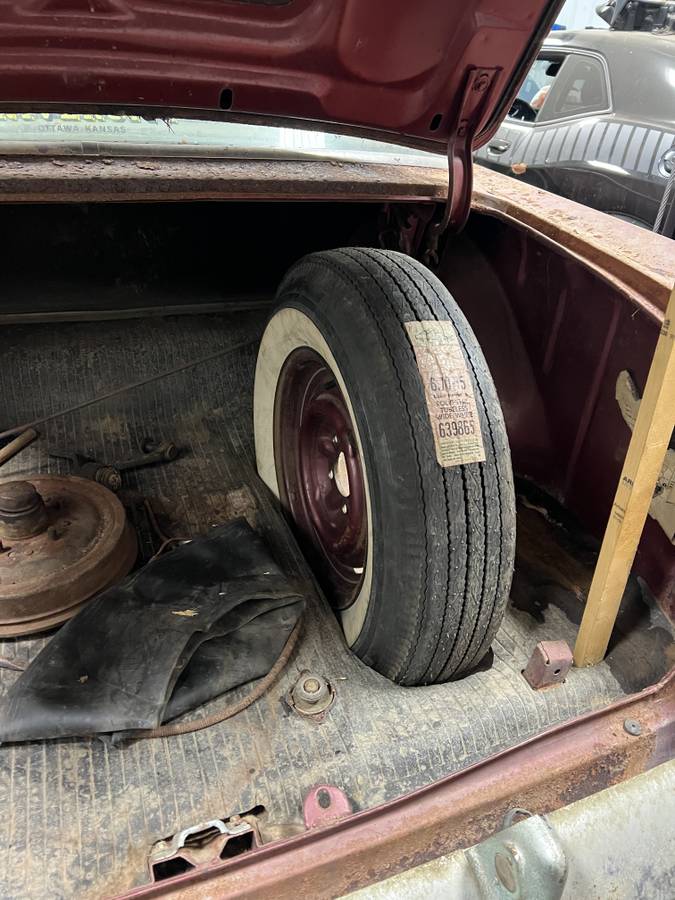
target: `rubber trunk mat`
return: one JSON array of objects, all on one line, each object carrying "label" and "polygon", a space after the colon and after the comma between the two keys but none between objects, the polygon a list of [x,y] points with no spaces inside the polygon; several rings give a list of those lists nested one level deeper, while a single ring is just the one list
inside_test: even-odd
[{"label": "rubber trunk mat", "polygon": [[[3,897],[103,897],[148,881],[147,858],[152,843],[190,825],[264,806],[264,830],[302,821],[302,797],[320,780],[341,786],[358,810],[382,803],[489,756],[555,724],[601,706],[659,677],[662,654],[652,654],[654,665],[630,683],[631,657],[651,655],[644,634],[659,634],[660,646],[671,639],[643,607],[632,632],[617,649],[620,661],[570,673],[566,683],[551,691],[533,692],[520,674],[537,640],[556,638],[573,642],[580,606],[574,584],[561,586],[549,569],[538,583],[529,564],[516,577],[517,608],[511,605],[494,646],[492,666],[455,683],[416,689],[397,687],[364,666],[348,652],[333,614],[319,595],[309,597],[303,637],[284,676],[264,697],[234,719],[195,734],[129,743],[115,750],[98,741],[77,739],[0,746],[0,892]],[[209,316],[3,328],[0,428],[28,421],[117,386],[250,339],[251,344],[233,353],[40,426],[42,438],[1,470],[2,477],[51,471],[68,472],[68,464],[47,457],[47,447],[69,447],[111,462],[135,456],[145,435],[174,440],[184,450],[177,462],[127,473],[127,500],[136,492],[151,499],[161,522],[173,536],[190,537],[242,512],[260,530],[291,575],[304,572],[304,563],[273,501],[254,475],[251,393],[256,347],[264,322],[258,313]],[[337,699],[322,725],[305,721],[287,707],[284,697],[303,668],[325,675],[336,689]],[[32,659],[48,637],[2,641],[0,656],[21,661]],[[145,559],[158,545],[140,511],[136,517]],[[0,689],[4,692],[19,673],[0,668]],[[197,717],[222,707],[222,698],[192,714]]]}]

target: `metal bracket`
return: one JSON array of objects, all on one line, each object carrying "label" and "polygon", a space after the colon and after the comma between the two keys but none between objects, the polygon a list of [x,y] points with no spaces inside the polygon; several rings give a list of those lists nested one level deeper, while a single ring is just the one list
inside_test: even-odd
[{"label": "metal bracket", "polygon": [[423,258],[424,264],[436,266],[438,262],[438,245],[440,237],[446,230],[459,231],[465,225],[470,209],[472,190],[472,149],[473,139],[482,121],[484,110],[492,93],[500,68],[474,68],[469,69],[461,103],[451,123],[447,154],[448,158],[449,185],[447,202],[441,217],[437,221],[431,222],[427,231],[426,247]]},{"label": "metal bracket", "polygon": [[544,817],[532,816],[466,850],[465,853],[480,889],[481,895],[490,900],[557,900],[561,897],[567,880],[568,864],[564,850],[556,834]]},{"label": "metal bracket", "polygon": [[573,662],[572,652],[565,641],[541,641],[535,647],[528,663],[522,674],[533,689],[539,689],[562,683],[564,682]]},{"label": "metal bracket", "polygon": [[150,871],[153,881],[158,881],[180,872],[212,865],[218,862],[227,855],[236,855],[236,853],[228,854],[225,848],[232,839],[239,840],[246,837],[249,841],[244,849],[251,849],[260,845],[259,837],[251,816],[243,817],[236,815],[226,820],[214,819],[188,827],[175,834],[170,838],[158,841],[153,845],[148,860]]},{"label": "metal bracket", "polygon": [[307,793],[303,803],[303,815],[306,828],[310,829],[331,824],[350,815],[353,811],[351,802],[345,793],[338,787],[327,784],[318,784]]},{"label": "metal bracket", "polygon": [[379,245],[385,249],[393,249],[410,256],[417,258],[426,238],[428,226],[436,213],[436,205],[433,201],[425,204],[386,204],[383,209],[379,225]]},{"label": "metal bracket", "polygon": [[[649,509],[649,515],[662,527],[671,543],[675,544],[675,450],[672,446],[667,449],[665,457],[656,485],[654,494]],[[642,398],[632,377],[626,369],[618,374],[616,385],[615,396],[623,418],[626,424],[632,432],[634,428]]]}]

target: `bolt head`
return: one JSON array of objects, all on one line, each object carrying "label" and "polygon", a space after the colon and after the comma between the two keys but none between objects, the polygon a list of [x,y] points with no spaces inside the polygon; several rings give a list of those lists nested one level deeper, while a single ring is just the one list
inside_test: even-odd
[{"label": "bolt head", "polygon": [[97,476],[97,480],[111,491],[116,492],[121,488],[122,482],[120,473],[114,467],[105,467],[100,476]]},{"label": "bolt head", "polygon": [[489,77],[485,74],[481,74],[475,81],[473,87],[474,91],[478,92],[482,92],[486,90],[488,86],[489,82]]},{"label": "bolt head", "polygon": [[494,864],[497,877],[504,888],[511,893],[516,893],[518,886],[518,881],[517,872],[514,861],[511,855],[500,851],[495,854]]},{"label": "bolt head", "polygon": [[322,676],[311,673],[305,673],[298,681],[295,685],[292,691],[292,697],[297,707],[308,707],[320,705],[324,701],[330,696],[330,689],[328,683]]}]

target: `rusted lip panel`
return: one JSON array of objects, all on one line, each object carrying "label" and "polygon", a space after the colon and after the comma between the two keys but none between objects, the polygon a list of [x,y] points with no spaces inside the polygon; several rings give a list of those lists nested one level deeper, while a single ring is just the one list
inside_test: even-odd
[{"label": "rusted lip panel", "polygon": [[75,201],[111,202],[204,200],[257,200],[426,201],[444,201],[447,194],[447,171],[430,167],[324,160],[130,158],[116,157],[0,157],[0,196],[3,202],[70,202]]},{"label": "rusted lip panel", "polygon": [[[662,679],[641,692],[621,699],[610,706],[563,723],[476,764],[393,801],[356,814],[339,823],[265,846],[211,870],[131,890],[124,898],[168,896],[190,899],[213,895],[233,897],[296,897],[309,888],[314,897],[332,896],[369,883],[477,841],[496,829],[506,809],[516,804],[543,814],[652,767],[673,756],[675,733],[675,668]],[[640,736],[630,736],[622,727],[628,713],[643,726]]]},{"label": "rusted lip panel", "polygon": [[[150,159],[66,157],[0,158],[0,196],[3,202],[111,202],[213,200],[246,200],[384,202],[444,202],[447,195],[447,171],[442,168],[319,160],[221,159]],[[673,241],[480,166],[474,166],[473,211],[497,217],[531,233],[586,264],[657,320],[664,310],[675,275]]]},{"label": "rusted lip panel", "polygon": [[548,239],[602,273],[614,284],[635,299],[640,297],[648,311],[665,310],[671,288],[675,279],[675,246],[673,240],[638,227],[593,209],[480,166],[475,166],[472,209],[503,219]]}]

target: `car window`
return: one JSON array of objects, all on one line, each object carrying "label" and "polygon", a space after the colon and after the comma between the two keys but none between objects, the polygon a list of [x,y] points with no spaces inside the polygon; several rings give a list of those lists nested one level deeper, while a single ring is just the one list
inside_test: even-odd
[{"label": "car window", "polygon": [[530,70],[508,114],[508,118],[524,121],[535,121],[546,98],[551,86],[561,67],[564,57],[560,55],[547,55],[538,57]]},{"label": "car window", "polygon": [[447,156],[379,141],[312,130],[182,118],[149,119],[136,115],[40,112],[0,112],[0,155],[43,155],[49,151],[92,156],[120,156],[131,155],[189,157],[263,157],[339,159],[395,165],[447,167]]},{"label": "car window", "polygon": [[578,54],[570,54],[565,59],[555,80],[548,93],[537,117],[538,121],[553,120],[606,109],[609,105],[606,75],[602,63],[594,57]]}]

